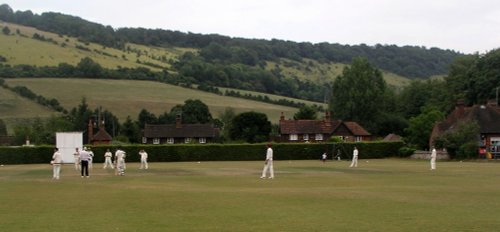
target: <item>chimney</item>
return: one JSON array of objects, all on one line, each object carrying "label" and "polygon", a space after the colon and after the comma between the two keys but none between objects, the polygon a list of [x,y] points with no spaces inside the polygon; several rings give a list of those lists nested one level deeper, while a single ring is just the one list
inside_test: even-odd
[{"label": "chimney", "polygon": [[181,116],[182,115],[178,114],[176,116],[176,128],[182,128],[182,123]]},{"label": "chimney", "polygon": [[323,120],[327,121],[331,121],[330,112],[329,111],[325,111],[325,119]]},{"label": "chimney", "polygon": [[465,110],[465,105],[464,100],[457,100],[456,106],[455,109],[458,115],[460,115],[460,116],[464,114]]},{"label": "chimney", "polygon": [[92,143],[93,133],[93,126],[92,121],[93,120],[89,119],[88,128],[88,142],[86,143],[90,144]]},{"label": "chimney", "polygon": [[285,117],[283,112],[281,112],[280,121],[286,120],[285,119]]}]

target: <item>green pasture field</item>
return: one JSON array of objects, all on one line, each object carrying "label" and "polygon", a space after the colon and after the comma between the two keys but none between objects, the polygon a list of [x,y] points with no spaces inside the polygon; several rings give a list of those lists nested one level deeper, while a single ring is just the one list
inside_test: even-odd
[{"label": "green pasture field", "polygon": [[[11,29],[11,34],[7,36],[0,32],[0,54],[7,59],[7,64],[15,65],[20,64],[43,66],[56,66],[60,63],[64,62],[69,64],[76,65],[82,58],[89,57],[104,67],[114,69],[119,66],[132,68],[139,67],[146,67],[156,71],[161,70],[157,68],[137,63],[138,60],[143,63],[147,62],[167,68],[171,67],[170,63],[161,61],[158,59],[164,56],[166,60],[177,60],[177,57],[187,51],[196,52],[196,49],[148,47],[129,43],[125,45],[131,50],[120,50],[103,46],[95,43],[85,43],[77,40],[77,38],[65,36],[60,36],[56,34],[38,30],[34,28],[10,23],[3,23]],[[36,33],[48,39],[51,39],[59,44],[57,44],[47,41],[42,41],[31,38]],[[90,51],[78,49],[77,46],[87,47]],[[16,34],[17,29],[21,35]]]},{"label": "green pasture field", "polygon": [[52,115],[58,115],[58,113],[50,109],[40,105],[26,98],[22,97],[11,91],[0,87],[0,117],[5,123],[9,132],[13,132],[13,126],[17,124],[21,124],[31,120],[35,117],[46,118],[50,117]]},{"label": "green pasture field", "polygon": [[259,161],[235,162],[192,162],[150,163],[150,170],[138,170],[139,163],[127,163],[126,176],[114,176],[113,170],[102,170],[102,164],[95,164],[90,178],[81,178],[72,164],[64,165],[60,180],[51,180],[52,170],[50,164],[0,166],[0,216],[0,231],[385,231],[497,231],[500,226],[499,212],[500,206],[500,164],[495,162],[437,162],[437,170],[429,171],[429,162],[403,159],[383,159],[379,160],[360,160],[359,168],[349,168],[349,161],[300,161],[278,160],[274,163],[276,179],[259,179],[264,162]]},{"label": "green pasture field", "polygon": [[85,97],[90,108],[94,109],[100,106],[110,111],[118,117],[122,123],[129,114],[134,121],[142,109],[146,109],[156,115],[161,114],[166,111],[169,112],[172,107],[178,104],[182,104],[189,99],[199,99],[207,104],[213,117],[217,118],[219,113],[224,111],[226,107],[231,107],[235,109],[236,113],[251,111],[261,112],[267,114],[268,118],[271,122],[278,122],[281,112],[291,117],[299,110],[296,108],[288,107],[232,97],[222,96],[215,94],[152,81],[84,79],[74,78],[70,79],[64,78],[16,78],[14,79],[4,79],[6,84],[10,86],[25,86],[37,94],[41,95],[48,99],[55,98],[65,109],[70,110],[80,104],[83,97]]}]

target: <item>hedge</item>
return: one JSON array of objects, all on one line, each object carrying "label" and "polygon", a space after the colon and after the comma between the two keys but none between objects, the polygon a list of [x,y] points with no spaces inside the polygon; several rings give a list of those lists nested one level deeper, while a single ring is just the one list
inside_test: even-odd
[{"label": "hedge", "polygon": [[[266,144],[207,144],[203,145],[197,144],[175,144],[171,145],[136,145],[114,146],[108,145],[90,146],[95,155],[94,160],[95,164],[104,162],[104,154],[108,148],[113,152],[119,148],[125,151],[127,155],[126,162],[140,162],[140,157],[137,153],[143,148],[148,154],[148,161],[153,162],[205,161],[240,161],[261,160],[265,160]],[[360,159],[368,159],[400,156],[398,151],[405,145],[401,142],[365,142],[361,143],[273,143],[274,157],[275,160],[307,160],[320,159],[325,150],[330,158],[339,151],[342,159],[350,159],[352,155],[352,151],[354,146],[358,147]],[[17,164],[48,163],[51,159],[53,152],[53,146],[36,146],[32,147],[0,147],[0,164]]]}]

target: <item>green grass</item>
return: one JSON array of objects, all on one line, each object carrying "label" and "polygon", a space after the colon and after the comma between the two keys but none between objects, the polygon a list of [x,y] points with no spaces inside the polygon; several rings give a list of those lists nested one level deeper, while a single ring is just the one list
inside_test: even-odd
[{"label": "green grass", "polygon": [[[0,32],[0,54],[7,58],[7,63],[12,65],[19,64],[24,64],[42,66],[57,66],[59,63],[64,62],[75,65],[84,57],[89,57],[103,66],[107,68],[128,67],[146,67],[159,72],[159,68],[138,64],[136,61],[146,62],[161,66],[173,72],[170,61],[175,61],[180,56],[186,52],[198,53],[197,49],[191,48],[169,47],[159,47],[147,46],[129,43],[125,47],[130,49],[129,51],[103,47],[102,45],[92,43],[84,44],[73,37],[63,36],[48,32],[38,30],[34,28],[10,23],[3,23],[11,29],[11,35],[7,36]],[[296,77],[301,80],[308,80],[317,83],[323,83],[332,82],[337,76],[341,74],[346,64],[336,63],[323,63],[310,59],[303,59],[303,63],[287,59],[281,59],[278,63],[271,61],[267,62],[265,70],[272,70],[278,66],[282,70],[282,74],[287,77]],[[409,79],[389,72],[384,71],[383,74],[387,83],[398,88],[408,85],[410,81]],[[47,38],[56,41],[58,45],[48,42],[32,39],[34,32]],[[76,48],[77,45],[89,48],[92,51],[86,51]],[[28,37],[23,37],[15,34],[17,30]],[[103,52],[112,55],[110,56],[102,55]],[[158,61],[162,57],[166,59],[163,61]],[[64,43],[65,47],[60,46]]]},{"label": "green grass", "polygon": [[362,160],[357,169],[348,168],[349,162],[290,161],[282,160],[275,161],[276,178],[272,180],[259,180],[263,162],[210,162],[150,163],[150,171],[138,170],[139,163],[129,163],[125,177],[114,176],[112,170],[103,170],[101,164],[95,164],[90,179],[81,179],[71,164],[63,167],[61,181],[51,180],[51,166],[47,164],[33,165],[12,165],[0,167],[0,198],[2,202],[0,209],[0,231],[213,231],[420,231],[497,231],[500,223],[498,218],[500,183],[499,163],[490,162],[438,162],[436,171],[429,171],[428,161],[386,159],[382,160]]},{"label": "green grass", "polygon": [[48,108],[42,106],[26,98],[22,97],[11,91],[0,87],[0,118],[5,122],[8,131],[12,134],[14,125],[25,123],[31,120],[35,117],[46,118],[50,117],[52,115],[57,115],[58,113]]},{"label": "green grass", "polygon": [[[231,107],[235,109],[236,113],[251,111],[261,112],[267,114],[269,120],[273,122],[277,122],[282,111],[287,116],[292,117],[294,113],[298,111],[297,108],[281,106],[237,98],[224,96],[196,90],[183,88],[178,86],[149,81],[118,80],[79,79],[47,78],[18,78],[14,79],[4,79],[9,86],[25,86],[34,92],[47,98],[54,98],[58,100],[63,107],[69,110],[80,104],[83,97],[85,97],[90,108],[94,109],[100,106],[110,111],[118,117],[122,123],[129,114],[134,120],[143,108],[157,115],[169,110],[174,106],[178,104],[183,104],[188,99],[199,99],[209,106],[210,111],[213,117],[217,118],[218,114],[224,111],[226,107]],[[36,115],[25,115],[34,117]]]},{"label": "green grass", "polygon": [[[138,67],[146,67],[159,72],[159,68],[139,64],[135,61],[148,62],[170,69],[170,63],[159,61],[158,58],[164,56],[167,60],[176,60],[178,56],[187,51],[197,52],[195,49],[149,47],[130,43],[125,45],[137,52],[107,48],[101,45],[93,43],[84,44],[73,37],[63,36],[48,32],[38,30],[34,28],[8,23],[3,23],[11,29],[11,35],[7,36],[0,32],[0,54],[7,58],[7,64],[15,65],[20,64],[24,64],[40,66],[55,66],[63,62],[75,65],[84,57],[89,57],[104,67],[116,69],[118,66],[131,68]],[[32,38],[34,32],[58,43],[57,45],[51,42],[41,41]],[[88,51],[78,49],[76,45],[86,47],[92,51]],[[16,34],[17,29],[25,37]],[[109,54],[104,56],[103,52]],[[139,57],[136,52],[140,53]],[[64,42],[65,46],[61,46]]]},{"label": "green grass", "polygon": [[[338,76],[342,74],[344,68],[350,66],[342,63],[321,63],[315,60],[307,59],[303,59],[303,62],[299,62],[287,59],[280,59],[280,62],[267,62],[266,70],[272,70],[278,67],[282,70],[283,75],[290,77],[296,77],[301,80],[308,80],[317,83],[332,83]],[[390,85],[399,89],[410,84],[411,80],[405,77],[389,72],[381,70],[385,81]]]}]

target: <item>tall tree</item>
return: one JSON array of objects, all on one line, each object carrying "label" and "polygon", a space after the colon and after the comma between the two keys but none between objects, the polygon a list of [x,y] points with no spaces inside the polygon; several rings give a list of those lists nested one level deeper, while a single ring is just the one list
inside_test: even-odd
[{"label": "tall tree", "polygon": [[142,109],[139,114],[138,117],[138,122],[139,128],[144,129],[146,123],[147,124],[156,124],[158,120],[156,116],[145,109]]},{"label": "tall tree", "polygon": [[379,70],[371,66],[367,59],[363,58],[357,58],[352,61],[351,67],[344,68],[343,73],[334,81],[332,89],[332,97],[329,105],[334,117],[344,120],[356,121],[362,125],[370,131],[377,130],[376,123],[376,119],[379,115],[384,105],[384,97],[386,89],[386,84]]},{"label": "tall tree", "polygon": [[185,123],[198,123],[202,124],[211,122],[212,121],[212,117],[209,111],[209,109],[207,105],[200,100],[196,99],[197,100],[187,99],[182,107],[182,122]]},{"label": "tall tree", "polygon": [[126,137],[129,141],[127,142],[134,143],[139,143],[140,141],[140,129],[138,123],[133,121],[132,120],[130,116],[127,116],[126,120],[125,121],[121,127],[121,131],[120,133],[121,135]]},{"label": "tall tree", "polygon": [[229,132],[232,126],[232,121],[236,115],[234,108],[230,107],[226,107],[225,110],[218,115],[219,120],[222,122],[222,137],[227,139],[227,138],[231,137],[229,135]]},{"label": "tall tree", "polygon": [[435,145],[438,147],[446,148],[447,152],[449,153],[451,158],[460,159],[470,159],[477,158],[478,144],[479,126],[477,121],[465,121],[463,122],[459,122],[456,128],[453,130],[448,131],[439,137],[435,141]]},{"label": "tall tree", "polygon": [[491,99],[495,99],[496,89],[498,87],[500,87],[500,48],[489,52],[483,56],[477,61],[472,69],[470,69],[468,74],[467,89],[466,99],[468,103],[479,104],[484,103]]},{"label": "tall tree", "polygon": [[317,119],[317,111],[315,107],[309,105],[305,105],[301,107],[298,112],[294,114],[294,119],[297,120],[313,120]]},{"label": "tall tree", "polygon": [[444,119],[444,114],[440,111],[435,108],[429,107],[423,109],[421,114],[417,116],[410,119],[408,128],[405,129],[406,137],[406,142],[420,149],[429,149],[429,141],[432,130],[435,123]]},{"label": "tall tree", "polygon": [[89,120],[92,116],[92,111],[90,110],[85,98],[86,97],[82,98],[81,103],[70,111],[70,120],[73,124],[73,126],[74,130],[79,131],[86,131]]},{"label": "tall tree", "polygon": [[232,126],[230,129],[230,136],[232,140],[242,140],[251,143],[264,142],[269,140],[269,135],[271,131],[271,124],[268,120],[266,114],[255,112],[245,112],[238,115],[234,118],[232,122]]}]

